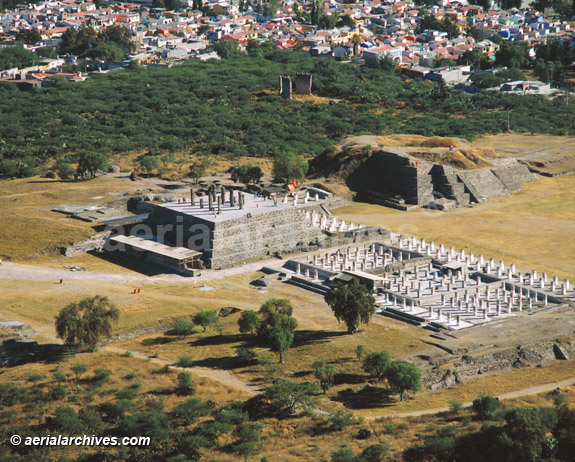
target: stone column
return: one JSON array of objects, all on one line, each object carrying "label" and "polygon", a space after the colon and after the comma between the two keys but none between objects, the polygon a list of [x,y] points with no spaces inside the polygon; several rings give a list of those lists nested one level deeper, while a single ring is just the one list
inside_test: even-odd
[{"label": "stone column", "polygon": [[209,211],[212,211],[213,209],[213,195],[210,194],[208,197],[209,201],[208,205]]},{"label": "stone column", "polygon": [[222,197],[224,196],[218,196],[217,199],[217,206],[218,210],[217,213],[220,214],[222,213]]},{"label": "stone column", "polygon": [[199,200],[200,208],[201,209],[205,208],[204,207],[204,200],[202,196]]},{"label": "stone column", "polygon": [[195,204],[195,192],[193,188],[191,188],[190,191],[190,196],[191,200],[190,201],[192,206],[196,205]]}]

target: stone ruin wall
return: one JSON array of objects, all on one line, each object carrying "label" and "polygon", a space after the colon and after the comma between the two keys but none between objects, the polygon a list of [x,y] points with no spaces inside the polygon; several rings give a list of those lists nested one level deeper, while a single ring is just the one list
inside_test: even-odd
[{"label": "stone ruin wall", "polygon": [[312,94],[312,74],[297,74],[295,78],[295,94],[310,95]]},{"label": "stone ruin wall", "polygon": [[472,377],[478,375],[525,367],[531,367],[557,360],[569,359],[575,357],[575,341],[560,344],[548,339],[492,353],[469,355],[463,355],[455,359],[442,361],[441,364],[435,364],[431,368],[428,363],[421,363],[417,364],[422,372],[422,378],[423,386],[429,390],[437,390],[457,384],[464,383],[465,377]]},{"label": "stone ruin wall", "polygon": [[433,190],[430,173],[432,165],[413,160],[408,157],[399,155],[393,152],[381,151],[376,151],[371,157],[369,163],[375,174],[377,180],[376,191],[382,193],[390,193],[399,195],[403,197],[407,203],[422,206],[426,205],[433,200]]},{"label": "stone ruin wall", "polygon": [[275,253],[289,253],[304,246],[324,241],[326,237],[319,228],[312,225],[305,217],[305,209],[294,208],[292,209],[275,211],[259,215],[255,215],[250,218],[245,217],[216,224],[213,239],[214,247],[211,253],[210,262],[210,267],[222,267],[248,260],[271,256]]},{"label": "stone ruin wall", "polygon": [[291,99],[292,95],[292,83],[290,78],[286,77],[280,76],[279,81],[279,92],[280,96],[284,99]]},{"label": "stone ruin wall", "polygon": [[188,230],[190,226],[200,224],[206,225],[210,231],[210,248],[204,251],[203,262],[209,268],[225,267],[245,261],[271,256],[277,253],[283,254],[348,244],[370,242],[374,240],[388,239],[389,232],[377,227],[348,231],[331,236],[324,233],[305,219],[305,212],[314,210],[320,213],[325,213],[322,207],[332,209],[346,205],[348,201],[335,198],[317,205],[301,208],[280,209],[271,212],[216,223],[204,220],[159,206],[155,207],[146,224],[154,227],[166,224],[175,224],[178,216],[182,217],[184,243],[188,242],[192,235]]},{"label": "stone ruin wall", "polygon": [[291,99],[293,93],[297,94],[306,95],[312,95],[312,74],[297,74],[293,82],[289,77],[280,76],[279,81],[279,94],[282,98],[287,99]]},{"label": "stone ruin wall", "polygon": [[99,251],[103,249],[107,239],[110,235],[112,231],[105,231],[97,234],[87,239],[78,242],[68,247],[62,248],[62,254],[68,257],[80,255],[92,251]]},{"label": "stone ruin wall", "polygon": [[443,170],[452,173],[451,178],[445,175],[437,175],[437,168],[441,165],[423,162],[389,148],[374,152],[365,166],[372,172],[373,179],[367,187],[379,193],[400,195],[409,204],[413,204],[422,207],[429,205],[437,197],[446,197],[460,202],[464,192],[470,196],[472,201],[478,202],[501,197],[521,191],[521,183],[536,180],[537,176],[528,170],[526,166],[516,161],[503,166],[473,170],[458,170],[443,166]]}]

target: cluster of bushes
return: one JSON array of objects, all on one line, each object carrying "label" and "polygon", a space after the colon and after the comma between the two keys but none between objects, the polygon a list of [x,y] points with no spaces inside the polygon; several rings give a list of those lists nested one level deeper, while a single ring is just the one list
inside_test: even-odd
[{"label": "cluster of bushes", "polygon": [[422,462],[432,460],[441,460],[457,462],[471,461],[478,462],[566,462],[572,460],[575,449],[575,411],[569,410],[559,399],[555,408],[545,408],[527,409],[517,408],[505,411],[499,410],[499,400],[487,394],[474,400],[473,407],[477,420],[485,422],[479,431],[466,433],[459,426],[450,426],[439,429],[435,435],[424,438],[424,443],[406,449],[403,455],[405,462]]},{"label": "cluster of bushes", "polygon": [[[341,65],[332,61],[316,60],[300,52],[267,51],[263,56],[238,56],[218,62],[191,62],[169,69],[135,69],[122,73],[94,77],[79,85],[61,81],[51,88],[22,93],[12,85],[0,85],[0,137],[5,142],[0,148],[0,160],[12,161],[29,157],[41,162],[67,154],[76,155],[87,150],[103,154],[149,150],[165,152],[189,151],[197,154],[238,156],[245,155],[274,157],[280,153],[313,156],[330,149],[343,137],[356,134],[411,133],[425,135],[474,137],[480,134],[502,132],[508,109],[513,115],[512,130],[556,134],[573,134],[575,109],[558,100],[551,101],[535,96],[490,94],[471,96],[456,92],[447,97],[438,98],[433,85],[422,81],[405,81],[381,69]],[[344,100],[336,105],[282,100],[276,93],[278,75],[294,75],[299,72],[313,73],[313,94]],[[546,59],[555,59],[551,52]]]}]

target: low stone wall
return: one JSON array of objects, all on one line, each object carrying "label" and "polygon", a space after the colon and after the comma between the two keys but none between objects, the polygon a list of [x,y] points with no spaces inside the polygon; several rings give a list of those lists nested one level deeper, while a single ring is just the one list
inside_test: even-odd
[{"label": "low stone wall", "polygon": [[449,363],[442,362],[441,367],[435,367],[430,369],[428,365],[423,363],[419,365],[422,371],[424,388],[431,390],[435,390],[463,382],[464,377],[468,377],[511,369],[538,365],[567,357],[571,358],[575,357],[575,342],[561,343],[559,348],[557,342],[545,340],[496,352],[483,354],[465,355],[450,363],[451,369],[444,366]]},{"label": "low stone wall", "polygon": [[89,238],[62,249],[63,255],[70,257],[80,255],[86,253],[90,251],[98,251],[103,250],[105,244],[107,239],[111,235],[111,231],[103,231]]}]

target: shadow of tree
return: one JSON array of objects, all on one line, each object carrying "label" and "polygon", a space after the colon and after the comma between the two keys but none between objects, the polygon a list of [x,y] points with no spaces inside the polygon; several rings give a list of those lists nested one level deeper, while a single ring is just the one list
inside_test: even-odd
[{"label": "shadow of tree", "polygon": [[218,369],[223,370],[227,370],[238,369],[244,367],[245,365],[235,357],[230,356],[226,357],[220,357],[206,358],[199,360],[193,362],[193,367],[201,367]]},{"label": "shadow of tree", "polygon": [[367,375],[350,373],[336,373],[334,377],[334,385],[347,384],[359,384],[367,382],[368,377]]},{"label": "shadow of tree", "polygon": [[220,335],[206,336],[189,342],[189,346],[213,346],[229,344],[242,342],[246,337],[242,334],[230,334],[226,335]]},{"label": "shadow of tree", "polygon": [[332,400],[340,402],[347,408],[352,409],[371,409],[381,407],[387,407],[396,401],[390,396],[391,392],[389,390],[369,385],[367,385],[359,390],[348,389],[338,392],[337,395],[331,398]]},{"label": "shadow of tree", "polygon": [[298,347],[315,344],[328,342],[332,338],[348,335],[347,332],[335,331],[330,332],[330,331],[302,330],[296,330],[292,347]]},{"label": "shadow of tree", "polygon": [[142,341],[142,345],[145,346],[163,345],[171,343],[176,341],[179,339],[176,337],[172,337],[160,336],[153,338],[145,339]]},{"label": "shadow of tree", "polygon": [[0,367],[12,367],[29,363],[43,363],[47,364],[58,363],[65,357],[72,356],[82,351],[77,348],[59,344],[38,344],[35,342],[22,341],[15,339],[11,339],[0,343]]}]

